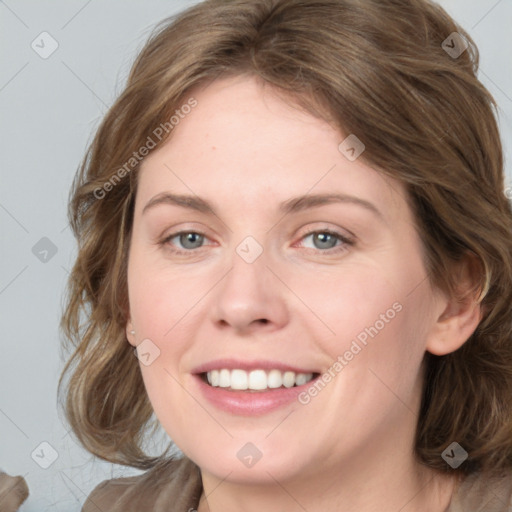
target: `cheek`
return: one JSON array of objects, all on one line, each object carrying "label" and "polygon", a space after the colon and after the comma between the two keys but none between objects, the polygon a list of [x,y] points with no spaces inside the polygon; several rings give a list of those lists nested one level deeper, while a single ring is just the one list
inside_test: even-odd
[{"label": "cheek", "polygon": [[[156,272],[134,251],[129,262],[128,273],[130,313],[132,322],[136,333],[136,342],[141,372],[148,395],[155,411],[159,417],[159,405],[164,398],[163,392],[168,393],[174,382],[173,378],[178,372],[177,364],[181,349],[180,342],[185,336],[176,336],[186,323],[178,321],[183,315],[183,301],[180,297],[179,288],[174,282],[172,287],[160,272]],[[145,357],[146,352],[151,355]]]},{"label": "cheek", "polygon": [[[138,342],[144,338],[149,338],[160,344],[165,343],[167,351],[167,346],[178,347],[183,336],[176,336],[177,331],[184,328],[193,314],[194,306],[206,293],[208,289],[207,284],[204,279],[186,277],[176,271],[172,272],[151,262],[149,258],[138,257],[135,255],[130,263],[128,274],[130,310],[133,322],[136,329]],[[172,345],[168,342],[172,340]]]},{"label": "cheek", "polygon": [[404,265],[400,258],[390,256],[386,264],[372,262],[349,269],[339,276],[308,283],[307,294],[311,310],[324,322],[317,331],[323,333],[321,338],[323,347],[333,360],[342,355],[350,364],[357,359],[357,365],[366,371],[370,368],[378,369],[390,377],[397,385],[406,368],[411,369],[408,378],[415,378],[425,350],[425,343],[430,309],[428,284],[424,278],[425,274],[420,259],[409,259],[408,265]]},{"label": "cheek", "polygon": [[184,393],[180,362],[190,343],[194,324],[193,297],[181,287],[180,279],[173,278],[172,283],[162,275],[152,277],[149,272],[141,272],[130,283],[130,307],[137,334],[137,345],[149,344],[150,351],[157,355],[148,365],[144,364],[144,359],[140,354],[143,350],[139,350],[139,363],[146,391],[157,418],[170,436],[187,428],[181,422],[181,412],[186,404],[187,397]]},{"label": "cheek", "polygon": [[[319,320],[323,321],[325,334],[323,338],[331,344],[333,348],[347,349],[348,347],[342,342],[358,338],[362,343],[371,336],[368,331],[375,333],[375,328],[380,332],[387,329],[390,324],[394,322],[402,308],[403,297],[401,291],[403,287],[400,279],[389,280],[389,275],[384,275],[377,265],[367,265],[350,268],[345,268],[337,274],[333,273],[323,279],[318,277],[296,284],[296,290],[301,286],[304,299],[313,315],[317,316],[317,322],[320,326],[316,332],[320,332],[321,326]],[[341,340],[342,345],[338,346]]]},{"label": "cheek", "polygon": [[130,310],[138,344],[146,343],[157,356],[149,365],[145,365],[141,356],[140,366],[146,389],[155,412],[165,426],[169,422],[165,419],[178,412],[183,405],[184,368],[182,364],[184,357],[196,338],[198,327],[205,318],[200,316],[204,310],[204,300],[208,291],[213,285],[217,276],[198,275],[192,276],[182,272],[171,271],[159,265],[147,263],[148,259],[134,253],[128,271]]},{"label": "cheek", "polygon": [[[359,435],[364,436],[392,426],[403,415],[416,408],[421,380],[421,364],[425,350],[424,340],[428,325],[424,319],[428,314],[428,287],[426,283],[419,286],[411,293],[411,284],[422,272],[397,268],[392,280],[389,270],[385,276],[378,267],[367,266],[365,273],[332,282],[332,291],[320,301],[322,294],[319,288],[313,287],[310,291],[324,307],[317,313],[336,334],[326,332],[321,339],[321,348],[330,356],[332,364],[328,372],[332,377],[327,386],[328,392],[320,397],[317,405],[312,405],[312,412],[337,405],[338,414],[333,413],[333,417],[346,417],[348,425],[358,424]],[[340,440],[345,435],[354,435],[347,426],[348,431],[341,429]],[[337,432],[337,426],[333,424],[332,429]]]}]

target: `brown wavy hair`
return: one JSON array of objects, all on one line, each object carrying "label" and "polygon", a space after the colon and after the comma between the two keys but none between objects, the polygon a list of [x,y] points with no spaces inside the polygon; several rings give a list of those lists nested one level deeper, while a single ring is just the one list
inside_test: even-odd
[{"label": "brown wavy hair", "polygon": [[[221,77],[245,74],[267,82],[286,99],[329,122],[343,133],[355,135],[365,143],[364,162],[404,183],[423,244],[425,264],[431,284],[450,294],[458,293],[454,267],[469,254],[475,255],[481,266],[477,285],[484,314],[475,332],[459,350],[444,356],[425,355],[425,381],[416,439],[416,455],[421,462],[440,471],[449,469],[440,454],[454,440],[469,452],[469,459],[456,470],[462,474],[482,470],[504,470],[512,466],[512,210],[504,191],[503,153],[498,129],[496,102],[477,78],[479,53],[472,39],[440,6],[428,0],[206,0],[159,24],[134,62],[125,89],[106,114],[75,177],[69,201],[69,220],[78,243],[78,254],[69,279],[61,328],[71,353],[59,380],[59,396],[65,386],[65,416],[81,444],[91,453],[105,460],[147,470],[163,462],[167,454],[148,456],[142,447],[150,428],[156,424],[134,352],[124,335],[128,316],[127,261],[139,162],[129,160],[148,140],[191,97],[191,91]],[[468,48],[457,58],[448,54],[441,44],[455,31],[468,42]],[[173,135],[169,127],[159,144]]]}]

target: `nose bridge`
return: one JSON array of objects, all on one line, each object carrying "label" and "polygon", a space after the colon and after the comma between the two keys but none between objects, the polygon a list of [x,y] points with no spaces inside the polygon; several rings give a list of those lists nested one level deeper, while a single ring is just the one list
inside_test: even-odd
[{"label": "nose bridge", "polygon": [[239,330],[247,329],[256,323],[273,324],[282,324],[286,318],[286,310],[284,292],[279,282],[267,267],[272,265],[268,251],[264,249],[263,245],[252,236],[247,236],[236,246],[230,260],[231,268],[225,276],[217,291],[213,313],[213,321],[228,324]]}]

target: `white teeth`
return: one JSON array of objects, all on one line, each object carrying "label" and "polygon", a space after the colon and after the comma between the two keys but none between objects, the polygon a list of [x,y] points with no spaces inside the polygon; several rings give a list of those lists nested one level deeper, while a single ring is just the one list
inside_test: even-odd
[{"label": "white teeth", "polygon": [[206,375],[210,375],[209,382],[212,386],[219,386],[220,377],[219,375],[219,371],[217,370],[214,370]]},{"label": "white teeth", "polygon": [[298,374],[295,378],[295,382],[297,386],[299,386],[307,383],[308,382],[307,375],[305,374]]},{"label": "white teeth", "polygon": [[248,375],[246,371],[240,370],[231,370],[231,389],[242,390],[248,389]]},{"label": "white teeth", "polygon": [[272,370],[268,373],[267,378],[267,386],[270,388],[278,388],[282,386],[283,384],[283,380],[281,371],[277,370]]},{"label": "white teeth", "polygon": [[219,375],[219,384],[217,384],[221,387],[229,387],[230,385],[231,379],[229,370],[223,369],[225,370],[220,370]]},{"label": "white teeth", "polygon": [[266,372],[262,370],[254,370],[249,373],[249,379],[248,388],[255,390],[261,390],[267,388],[267,379]]},{"label": "white teeth", "polygon": [[275,389],[283,386],[287,388],[303,385],[312,380],[314,374],[310,373],[297,373],[290,371],[282,372],[276,369],[272,369],[268,373],[264,370],[259,369],[248,372],[240,369],[228,370],[230,369],[223,369],[219,370],[212,370],[206,374],[208,382],[212,387],[217,387],[230,388],[234,390],[256,390]]},{"label": "white teeth", "polygon": [[288,371],[284,373],[283,378],[283,385],[288,388],[292,387],[295,383],[295,373],[293,372]]}]

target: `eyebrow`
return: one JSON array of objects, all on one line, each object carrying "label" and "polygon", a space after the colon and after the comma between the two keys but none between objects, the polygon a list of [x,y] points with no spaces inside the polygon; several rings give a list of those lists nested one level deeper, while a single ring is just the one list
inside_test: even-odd
[{"label": "eyebrow", "polygon": [[[305,195],[289,199],[279,205],[279,212],[283,214],[293,213],[336,202],[354,204],[364,208],[383,220],[383,215],[373,203],[355,196],[343,194],[315,194],[313,195]],[[212,205],[207,201],[197,196],[176,194],[165,192],[153,197],[143,208],[142,214],[154,207],[161,204],[166,204],[179,206],[197,211],[203,213],[217,215]]]}]

